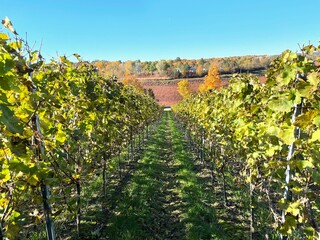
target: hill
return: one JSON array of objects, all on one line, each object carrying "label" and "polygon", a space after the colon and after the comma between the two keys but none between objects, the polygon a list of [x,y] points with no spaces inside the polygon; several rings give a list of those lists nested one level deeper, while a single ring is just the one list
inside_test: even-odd
[{"label": "hill", "polygon": [[[182,79],[166,80],[156,79],[158,80],[150,79],[140,79],[140,81],[144,88],[148,88],[152,89],[155,95],[156,100],[162,105],[170,106],[175,104],[182,100],[182,96],[178,93],[177,89],[177,85],[179,81],[184,80]],[[205,78],[190,78],[192,79],[188,79],[192,92],[197,92],[199,88],[200,84],[202,84],[204,79]],[[230,75],[221,75],[221,78],[224,86],[228,85],[228,80],[230,79]],[[260,82],[264,82],[265,78],[262,74],[257,77],[259,78]]]}]

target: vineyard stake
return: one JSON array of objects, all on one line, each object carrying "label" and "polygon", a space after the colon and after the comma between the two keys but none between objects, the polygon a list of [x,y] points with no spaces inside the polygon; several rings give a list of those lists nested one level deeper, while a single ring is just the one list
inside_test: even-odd
[{"label": "vineyard stake", "polygon": [[[289,184],[292,177],[292,174],[290,168],[290,164],[288,163],[286,167],[285,176],[285,180],[286,184],[284,194],[284,199],[288,201],[292,201],[292,193],[290,189],[289,188]],[[291,123],[293,124],[298,116],[302,114],[303,103],[303,99],[302,99],[300,104],[294,104],[294,111],[291,119]],[[285,159],[289,162],[292,158],[295,150],[295,143],[293,142],[288,148],[288,152],[287,159]],[[300,128],[295,126],[294,131],[294,135],[295,139],[299,139],[300,137]],[[282,224],[286,223],[285,222],[285,210],[282,210],[281,218],[282,220]],[[287,240],[289,236],[283,236],[281,233],[281,240]],[[297,74],[296,79],[297,80],[298,79],[298,75]]]}]

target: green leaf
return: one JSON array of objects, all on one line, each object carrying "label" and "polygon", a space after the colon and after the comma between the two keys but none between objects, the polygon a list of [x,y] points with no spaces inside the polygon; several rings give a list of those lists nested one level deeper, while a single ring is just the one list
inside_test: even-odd
[{"label": "green leaf", "polygon": [[2,104],[0,104],[1,115],[0,119],[5,125],[8,131],[12,132],[13,133],[17,133],[22,134],[23,132],[23,127],[19,122],[18,118],[15,117],[13,111],[9,109],[6,105]]},{"label": "green leaf", "polygon": [[0,80],[0,88],[3,90],[10,90],[10,87],[9,82],[10,78],[6,77],[2,77],[1,75]]},{"label": "green leaf", "polygon": [[269,148],[267,148],[265,152],[266,156],[270,156],[269,157],[273,156],[276,152],[277,151],[281,149],[281,147],[279,146],[275,146],[274,145],[270,146]]},{"label": "green leaf", "polygon": [[289,215],[285,217],[285,222],[281,227],[280,232],[285,235],[291,234],[293,229],[295,229],[297,226],[297,219],[296,221],[295,217]]},{"label": "green leaf", "polygon": [[307,77],[307,79],[311,85],[312,85],[314,90],[316,90],[318,85],[320,81],[320,78],[318,73],[316,72],[312,72],[314,73],[310,73]]},{"label": "green leaf", "polygon": [[281,201],[278,202],[278,205],[280,209],[284,209],[288,208],[289,204],[288,201],[283,198],[279,200]]},{"label": "green leaf", "polygon": [[308,82],[301,81],[297,84],[297,88],[296,86],[298,92],[299,92],[301,96],[309,99],[310,98],[311,98],[313,90],[313,86],[308,83]]},{"label": "green leaf", "polygon": [[311,45],[306,45],[308,46],[303,47],[303,49],[302,49],[306,54],[311,55],[315,52],[313,51],[317,51],[316,50],[315,46]]},{"label": "green leaf", "polygon": [[29,184],[34,185],[32,186],[36,186],[39,182],[39,180],[37,176],[38,175],[36,175],[32,174],[34,175],[29,176],[27,180]]},{"label": "green leaf", "polygon": [[11,148],[12,154],[13,152],[16,156],[20,156],[20,157],[26,154],[26,150],[27,144],[24,142],[22,141],[14,144],[13,143]]},{"label": "green leaf", "polygon": [[294,71],[290,68],[286,68],[288,69],[283,70],[282,74],[277,77],[276,79],[280,87],[281,86],[287,86],[291,81],[295,80],[296,76],[296,71]]},{"label": "green leaf", "polygon": [[299,187],[292,187],[291,189],[292,193],[297,194],[299,194],[303,192],[305,190],[303,188]]},{"label": "green leaf", "polygon": [[281,131],[282,130],[278,127],[274,126],[271,126],[267,128],[266,131],[268,134],[275,136],[279,136],[279,135]]},{"label": "green leaf", "polygon": [[290,112],[292,110],[294,103],[293,105],[293,101],[287,99],[287,96],[280,96],[278,99],[274,99],[270,100],[269,105],[268,105],[270,109],[276,112]]},{"label": "green leaf", "polygon": [[294,126],[290,127],[286,127],[282,128],[280,134],[279,132],[279,137],[284,143],[288,145],[292,144],[295,140],[294,133]]},{"label": "green leaf", "polygon": [[297,160],[299,161],[295,161],[296,166],[300,169],[298,170],[303,170],[307,168],[312,168],[315,166],[312,164],[313,163],[307,160]]},{"label": "green leaf", "polygon": [[298,55],[296,54],[298,53],[292,52],[291,51],[288,57],[288,60],[291,61],[297,59]]},{"label": "green leaf", "polygon": [[[314,228],[310,226],[309,227],[305,227],[304,229],[304,233],[307,235],[305,236],[312,237],[307,239],[315,239],[318,237],[315,237],[316,232]],[[311,238],[314,237],[316,238]]]}]

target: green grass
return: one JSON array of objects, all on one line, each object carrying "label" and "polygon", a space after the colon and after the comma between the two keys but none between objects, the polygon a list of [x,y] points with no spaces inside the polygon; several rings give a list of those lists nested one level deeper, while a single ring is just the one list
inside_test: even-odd
[{"label": "green grass", "polygon": [[172,112],[165,112],[158,129],[153,136],[148,145],[143,157],[138,163],[136,170],[129,185],[127,185],[109,221],[105,232],[110,239],[188,239],[192,240],[205,239],[231,239],[225,231],[216,217],[215,209],[212,205],[213,197],[213,193],[206,190],[201,184],[201,182],[194,170],[195,166],[190,152],[183,137],[172,117]]},{"label": "green grass", "polygon": [[173,169],[169,168],[171,153],[170,147],[168,141],[167,129],[165,120],[163,119],[148,145],[144,155],[138,163],[134,174],[129,185],[125,189],[109,222],[106,232],[110,239],[160,239],[177,238],[173,235],[181,231],[182,226],[172,214],[169,204],[171,202],[174,192],[169,191],[174,188],[173,173]]},{"label": "green grass", "polygon": [[184,239],[232,239],[224,230],[222,225],[218,221],[214,207],[212,205],[214,198],[213,192],[208,191],[201,183],[201,180],[194,170],[195,168],[195,163],[182,133],[178,129],[176,124],[173,120],[170,114],[169,121],[170,131],[172,132],[173,154],[175,162],[181,166],[181,169],[176,176],[180,183],[178,187],[180,193],[183,201],[185,202],[185,211],[182,216],[186,227]]},{"label": "green grass", "polygon": [[[144,240],[169,239],[180,240],[221,239],[225,240],[248,239],[248,223],[235,218],[235,210],[225,209],[222,202],[221,191],[210,187],[210,182],[203,172],[203,165],[196,161],[174,119],[170,111],[164,113],[160,123],[153,133],[144,149],[137,154],[135,160],[128,165],[125,154],[120,159],[120,163],[128,169],[127,176],[117,176],[118,157],[109,162],[113,168],[108,169],[107,199],[102,199],[102,177],[98,176],[92,179],[91,183],[83,187],[82,196],[82,210],[81,239]],[[241,190],[233,189],[227,189],[233,193],[228,194],[238,202],[242,197]],[[60,230],[64,220],[57,221],[57,226]],[[233,176],[227,176],[227,181],[232,181]],[[78,239],[69,236],[62,239]],[[43,239],[36,235],[33,239]],[[106,211],[100,210],[103,205]],[[73,234],[70,229],[69,234]]]}]

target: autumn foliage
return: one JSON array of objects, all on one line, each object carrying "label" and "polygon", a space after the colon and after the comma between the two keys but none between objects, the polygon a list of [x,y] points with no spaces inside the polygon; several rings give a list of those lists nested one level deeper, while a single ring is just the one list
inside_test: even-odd
[{"label": "autumn foliage", "polygon": [[178,93],[184,98],[185,98],[189,95],[191,91],[188,80],[183,80],[179,82],[178,85]]},{"label": "autumn foliage", "polygon": [[222,85],[222,84],[217,66],[216,65],[212,65],[209,70],[208,75],[205,77],[204,82],[204,83],[200,85],[199,90],[201,92],[206,92],[212,89],[217,89],[221,87]]},{"label": "autumn foliage", "polygon": [[124,78],[127,75],[133,75],[139,79],[143,78],[150,79],[172,79],[202,77],[208,74],[211,65],[215,65],[219,68],[220,74],[228,74],[254,71],[260,69],[267,69],[271,62],[276,56],[258,55],[260,56],[242,56],[234,57],[198,59],[182,59],[178,57],[174,60],[144,61],[137,60],[119,61],[94,61],[93,63],[98,69],[101,74],[106,77],[115,76],[120,79]]},{"label": "autumn foliage", "polygon": [[125,85],[133,86],[138,92],[142,94],[144,93],[144,89],[142,85],[141,84],[138,79],[137,80],[134,76],[128,75],[122,80],[122,83]]}]

